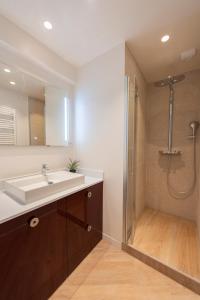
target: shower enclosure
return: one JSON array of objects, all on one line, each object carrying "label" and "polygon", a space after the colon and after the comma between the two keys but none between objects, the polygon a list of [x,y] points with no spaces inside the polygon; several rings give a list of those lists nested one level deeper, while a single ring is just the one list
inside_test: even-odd
[{"label": "shower enclosure", "polygon": [[[140,108],[140,88],[137,84],[137,78],[126,77],[127,114],[126,119],[126,129],[124,185],[124,249],[159,270],[200,293],[200,205],[199,190],[200,186],[199,177],[199,148],[200,94],[200,70],[196,70],[176,76],[169,76],[165,79],[157,82],[147,84],[145,96],[145,111],[142,115]],[[140,156],[142,151],[144,155]]]}]

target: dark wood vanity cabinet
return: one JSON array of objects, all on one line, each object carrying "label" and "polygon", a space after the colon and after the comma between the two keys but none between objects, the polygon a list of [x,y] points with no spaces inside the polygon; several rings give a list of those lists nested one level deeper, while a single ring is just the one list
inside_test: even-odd
[{"label": "dark wood vanity cabinet", "polygon": [[70,259],[68,263],[69,273],[71,273],[76,267],[88,254],[96,245],[102,238],[102,213],[103,183],[101,183],[96,185],[72,195],[68,197],[66,204],[66,209],[68,216],[67,221],[68,243],[68,256]]},{"label": "dark wood vanity cabinet", "polygon": [[[67,274],[67,261],[66,222],[64,218],[57,213],[57,203],[54,203],[27,214],[4,224],[0,228],[0,299],[10,300],[47,299],[58,285],[63,281]],[[39,220],[38,226],[36,221]]]},{"label": "dark wood vanity cabinet", "polygon": [[0,299],[5,300],[46,300],[66,278],[71,272],[102,238],[102,192],[103,184],[100,183],[65,198],[4,223],[0,225]]}]

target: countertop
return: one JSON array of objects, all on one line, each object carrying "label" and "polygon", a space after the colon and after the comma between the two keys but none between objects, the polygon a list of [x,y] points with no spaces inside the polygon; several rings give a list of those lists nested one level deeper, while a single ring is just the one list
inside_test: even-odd
[{"label": "countertop", "polygon": [[74,193],[84,189],[101,182],[103,181],[103,178],[99,178],[95,177],[85,176],[85,183],[77,186],[58,193],[56,193],[50,196],[46,197],[42,199],[29,204],[21,204],[6,194],[2,191],[0,191],[0,224],[1,224],[12,219],[31,211],[41,207],[58,200],[63,198]]}]

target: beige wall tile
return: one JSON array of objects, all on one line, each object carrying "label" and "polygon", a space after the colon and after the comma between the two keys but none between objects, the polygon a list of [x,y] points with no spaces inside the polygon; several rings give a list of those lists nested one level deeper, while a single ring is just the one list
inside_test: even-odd
[{"label": "beige wall tile", "polygon": [[[169,213],[191,219],[196,220],[196,214],[198,198],[198,181],[193,193],[186,199],[176,199],[170,195],[167,186],[167,181],[168,159],[159,155],[157,151],[167,148],[168,122],[168,108],[169,90],[167,87],[161,88],[157,88],[152,85],[148,85],[147,100],[147,139],[146,172],[147,176],[146,187],[147,190],[146,197],[147,206]],[[200,110],[200,71],[194,71],[186,74],[186,79],[175,86],[175,100],[174,121],[173,142],[174,148],[181,150],[184,153],[179,157],[172,158],[172,170],[170,174],[170,182],[177,191],[183,191],[188,190],[192,183],[193,173],[193,141],[187,137],[192,133],[189,127],[190,120],[199,120]]]}]

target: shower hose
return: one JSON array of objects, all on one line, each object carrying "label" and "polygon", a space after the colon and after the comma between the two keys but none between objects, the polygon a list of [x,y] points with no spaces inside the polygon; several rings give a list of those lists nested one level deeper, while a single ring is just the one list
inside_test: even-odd
[{"label": "shower hose", "polygon": [[193,139],[193,179],[192,183],[190,187],[187,191],[176,191],[175,189],[170,182],[170,177],[171,165],[172,157],[170,154],[168,157],[168,161],[167,178],[167,184],[169,192],[169,194],[173,197],[177,199],[184,199],[191,195],[195,187],[197,174],[196,167],[196,136],[194,136]]}]

